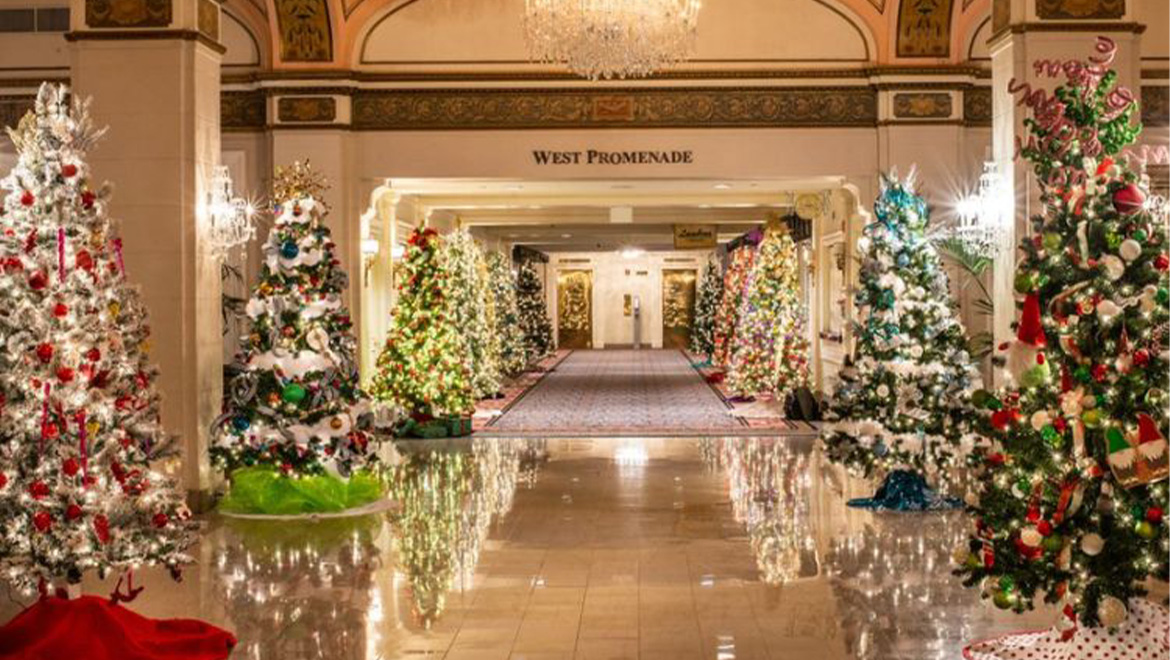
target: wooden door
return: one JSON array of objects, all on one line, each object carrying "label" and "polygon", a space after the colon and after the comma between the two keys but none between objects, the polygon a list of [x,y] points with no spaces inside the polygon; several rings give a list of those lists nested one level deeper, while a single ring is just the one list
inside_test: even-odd
[{"label": "wooden door", "polygon": [[583,349],[592,348],[592,270],[559,270],[557,276],[557,327],[559,348]]},{"label": "wooden door", "polygon": [[691,328],[694,322],[695,308],[697,271],[689,269],[663,269],[662,274],[662,318],[663,348],[686,349],[689,343]]}]

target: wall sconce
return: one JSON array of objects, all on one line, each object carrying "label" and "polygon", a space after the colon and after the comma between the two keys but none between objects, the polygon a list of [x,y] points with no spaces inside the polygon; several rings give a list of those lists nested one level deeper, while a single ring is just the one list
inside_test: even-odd
[{"label": "wall sconce", "polygon": [[376,257],[380,251],[380,242],[375,238],[363,238],[360,247],[361,251],[363,270],[365,281],[368,285],[370,270],[375,261]]},{"label": "wall sconce", "polygon": [[224,166],[214,166],[210,180],[208,193],[204,208],[207,219],[205,235],[209,250],[213,258],[221,262],[225,260],[233,250],[245,245],[255,237],[256,231],[253,221],[256,211],[256,204],[242,198],[234,196],[232,182],[228,168]]}]

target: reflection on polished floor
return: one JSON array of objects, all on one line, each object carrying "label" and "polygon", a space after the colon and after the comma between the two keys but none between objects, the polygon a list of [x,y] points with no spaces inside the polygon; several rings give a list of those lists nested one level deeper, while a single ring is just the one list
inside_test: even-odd
[{"label": "reflection on polished floor", "polygon": [[[398,514],[316,522],[253,522],[212,517],[197,555],[200,562],[180,585],[146,570],[147,589],[132,607],[152,616],[199,616],[234,631],[241,641],[232,658],[271,659],[479,658],[653,658],[910,659],[956,658],[963,642],[1011,630],[1045,627],[1053,621],[1051,611],[1022,617],[996,612],[949,574],[949,552],[962,534],[962,515],[877,515],[844,507],[844,498],[864,493],[870,485],[842,479],[804,439],[592,439],[450,441],[406,445],[393,492],[403,506]],[[107,594],[111,585],[89,584],[86,591]]]}]

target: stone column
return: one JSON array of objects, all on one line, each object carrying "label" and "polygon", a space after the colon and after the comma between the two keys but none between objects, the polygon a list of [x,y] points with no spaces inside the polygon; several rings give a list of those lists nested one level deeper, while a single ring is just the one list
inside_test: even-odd
[{"label": "stone column", "polygon": [[[1133,3],[1109,3],[1098,0],[1084,4],[1074,17],[1033,0],[993,0],[993,35],[988,44],[992,58],[992,157],[1005,177],[1012,201],[1011,220],[1006,222],[1000,256],[995,263],[992,285],[994,309],[993,330],[996,346],[1014,337],[1011,327],[1016,315],[1013,284],[1018,240],[1031,233],[1030,217],[1041,212],[1038,187],[1027,162],[1013,160],[1016,135],[1023,135],[1023,121],[1028,115],[1028,108],[1016,105],[1016,97],[1008,93],[1009,81],[1027,82],[1034,89],[1053,90],[1064,78],[1038,77],[1032,65],[1038,59],[1084,59],[1093,53],[1097,36],[1107,36],[1116,42],[1118,50],[1112,66],[1119,73],[1119,84],[1129,87],[1137,95],[1140,90],[1140,36],[1145,27],[1133,21]],[[1003,370],[997,368],[993,371],[994,385],[1003,385]],[[1124,5],[1119,12],[1114,10],[1119,4]]]},{"label": "stone column", "polygon": [[97,180],[108,179],[116,185],[111,211],[120,220],[129,280],[141,285],[150,311],[153,358],[162,371],[159,383],[163,396],[163,422],[167,431],[180,436],[182,451],[181,479],[197,509],[206,503],[213,479],[208,457],[209,426],[221,409],[222,380],[220,295],[221,285],[218,264],[210,258],[199,228],[205,221],[198,210],[220,150],[220,70],[223,48],[219,43],[220,4],[212,0],[130,0],[112,5],[92,0],[71,0],[71,76],[76,93],[92,97],[95,123],[110,126],[106,137],[93,152],[90,160]]}]

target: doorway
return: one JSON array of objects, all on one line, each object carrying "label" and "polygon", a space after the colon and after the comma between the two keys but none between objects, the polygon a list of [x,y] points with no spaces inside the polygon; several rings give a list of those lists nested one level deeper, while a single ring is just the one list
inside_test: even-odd
[{"label": "doorway", "polygon": [[558,344],[559,348],[580,349],[592,348],[593,326],[592,294],[593,293],[592,270],[573,269],[557,271],[557,324]]},{"label": "doorway", "polygon": [[696,286],[697,271],[690,269],[663,269],[662,274],[662,325],[663,347],[684,350],[688,347],[695,314]]}]

